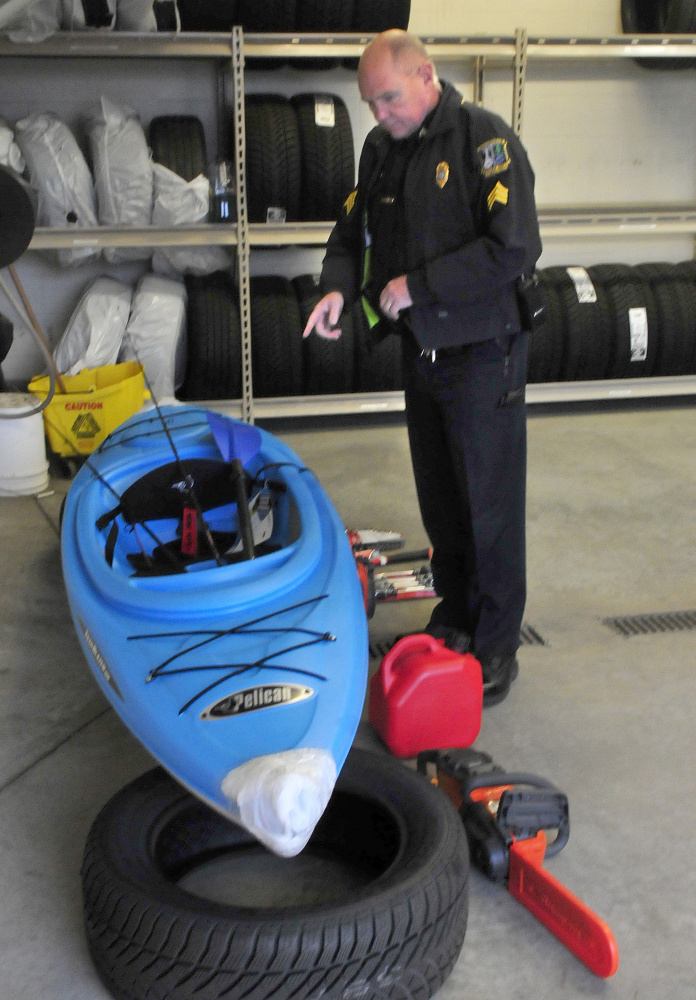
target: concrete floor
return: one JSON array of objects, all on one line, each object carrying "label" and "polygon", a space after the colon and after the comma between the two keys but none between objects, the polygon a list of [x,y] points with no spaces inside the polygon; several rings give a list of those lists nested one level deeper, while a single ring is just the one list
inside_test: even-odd
[{"label": "concrete floor", "polygon": [[[571,810],[571,841],[547,868],[612,926],[622,956],[618,973],[610,980],[597,979],[503,889],[472,875],[469,928],[458,964],[438,996],[443,1000],[552,1000],[593,996],[607,1000],[692,1000],[696,992],[696,767],[696,635],[688,631],[622,638],[602,623],[603,617],[696,609],[696,422],[691,402],[646,408],[529,412],[529,597],[526,618],[546,644],[522,646],[520,675],[506,701],[485,711],[477,746],[506,767],[543,775],[568,794]],[[83,937],[79,869],[86,833],[101,805],[126,782],[153,764],[105,703],[84,662],[69,619],[61,581],[57,524],[61,497],[69,483],[55,479],[49,496],[0,499],[0,900],[0,1000],[102,1000],[107,997],[92,968]],[[396,420],[379,426],[302,428],[289,424],[273,427],[318,474],[347,526],[399,529],[412,549],[427,543],[417,513],[404,427]],[[379,606],[370,625],[374,643],[426,622],[431,601]],[[365,722],[357,737],[364,746],[378,743]]]}]

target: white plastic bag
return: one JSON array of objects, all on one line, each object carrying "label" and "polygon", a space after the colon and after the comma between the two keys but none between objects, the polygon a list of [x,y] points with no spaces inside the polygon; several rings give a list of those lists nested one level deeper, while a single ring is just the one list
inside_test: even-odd
[{"label": "white plastic bag", "polygon": [[154,275],[146,275],[140,280],[133,298],[130,315],[119,356],[119,361],[135,360],[143,365],[147,386],[158,404],[174,396],[175,389],[182,384],[185,373],[186,349],[186,309],[187,295],[183,283]]},{"label": "white plastic bag", "polygon": [[122,31],[155,32],[159,30],[180,31],[180,21],[176,0],[117,0],[117,28]]},{"label": "white plastic bag", "polygon": [[59,30],[61,26],[61,0],[35,0],[30,5],[8,24],[6,30],[11,41],[17,43],[34,43],[43,41]]},{"label": "white plastic bag", "polygon": [[292,857],[299,853],[307,843],[331,796],[337,777],[336,763],[328,750],[307,748],[285,751],[255,758],[229,772],[223,780],[222,790],[233,809],[239,813],[237,821],[274,852],[284,857]]},{"label": "white plastic bag", "polygon": [[[92,158],[99,223],[105,225],[125,225],[141,228],[149,226],[152,218],[153,182],[152,163],[145,133],[134,110],[102,96],[99,105],[88,115],[87,126]],[[150,258],[151,248],[106,248],[103,255],[111,263],[127,260],[141,260]]]},{"label": "white plastic bag", "polygon": [[132,296],[132,291],[129,286],[110,278],[102,277],[96,279],[88,288],[78,304],[54,353],[54,359],[58,369],[62,374],[73,375],[86,368],[93,368],[116,363],[129,316]]},{"label": "white plastic bag", "polygon": [[[152,216],[153,225],[164,228],[201,223],[207,220],[209,212],[210,189],[208,179],[202,174],[188,182],[161,164],[153,163],[155,197]],[[173,246],[156,248],[153,253],[152,266],[154,271],[171,276],[181,274],[203,275],[226,269],[230,263],[229,256],[223,247],[217,246]]]},{"label": "white plastic bag", "polygon": [[[16,140],[26,161],[31,185],[38,193],[37,225],[56,227],[97,227],[97,219],[93,180],[88,165],[70,129],[52,113],[30,115],[15,124]],[[99,256],[100,250],[92,246],[78,246],[58,251],[59,262],[64,265],[77,264]]]},{"label": "white plastic bag", "polygon": [[92,30],[108,31],[115,27],[116,15],[116,0],[99,0],[99,2],[90,2],[90,0],[62,0],[63,13],[62,22],[63,29],[69,31]]},{"label": "white plastic bag", "polygon": [[26,164],[20,149],[15,140],[13,131],[6,121],[0,118],[0,164],[13,170],[21,176],[26,168]]}]

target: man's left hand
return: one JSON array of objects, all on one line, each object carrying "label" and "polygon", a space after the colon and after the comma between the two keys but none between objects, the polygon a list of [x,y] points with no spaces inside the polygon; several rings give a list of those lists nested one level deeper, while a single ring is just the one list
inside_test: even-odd
[{"label": "man's left hand", "polygon": [[412,305],[412,300],[409,292],[406,274],[390,280],[380,294],[380,308],[383,314],[390,319],[396,320],[401,310],[408,308]]}]

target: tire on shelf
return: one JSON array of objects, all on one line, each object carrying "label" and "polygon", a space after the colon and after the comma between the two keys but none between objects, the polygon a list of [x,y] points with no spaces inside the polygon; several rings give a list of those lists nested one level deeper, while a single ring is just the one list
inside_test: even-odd
[{"label": "tire on shelf", "polygon": [[660,336],[655,366],[652,374],[656,376],[682,375],[689,372],[694,350],[694,336],[696,324],[696,315],[694,315],[688,285],[685,289],[674,271],[673,264],[659,263],[647,263],[636,266],[636,272],[649,283],[655,299]]},{"label": "tire on shelf", "polygon": [[[340,320],[341,336],[333,341],[313,333],[302,341],[303,357],[303,391],[304,395],[341,394],[354,392],[355,346],[351,311],[346,311]],[[296,293],[303,329],[312,310],[321,297],[318,285],[318,276],[302,275],[293,279],[292,283]]]},{"label": "tire on shelf", "polygon": [[684,323],[684,370],[676,374],[696,374],[696,261],[692,260],[679,263],[673,266],[672,273],[674,288]]},{"label": "tire on shelf", "polygon": [[245,103],[246,127],[246,178],[249,222],[269,222],[269,211],[285,212],[285,221],[298,221],[300,217],[301,169],[300,138],[296,114],[289,100],[281,95],[256,94],[247,96]]},{"label": "tire on shelf", "polygon": [[254,395],[262,398],[301,395],[303,391],[302,346],[302,326],[298,303],[293,286],[288,279],[276,275],[251,277],[250,281],[252,352],[252,374]]},{"label": "tire on shelf", "polygon": [[178,395],[184,400],[238,399],[242,395],[242,364],[240,322],[237,290],[228,272],[216,272],[206,276],[187,276],[185,280],[188,298],[187,309],[187,368],[185,380]]},{"label": "tire on shelf", "polygon": [[407,29],[410,16],[411,0],[358,0],[354,0],[353,23],[353,31],[363,33],[377,33],[392,28]]},{"label": "tire on shelf", "polygon": [[[354,13],[354,0],[297,0],[295,30],[300,33],[318,33],[322,34],[351,33]],[[301,61],[300,65],[302,69],[313,70],[331,69],[340,64],[339,58],[310,57]]]},{"label": "tire on shelf", "polygon": [[194,31],[231,33],[233,25],[237,24],[236,19],[237,0],[176,0],[178,8],[182,31]]},{"label": "tire on shelf", "polygon": [[[614,339],[612,355],[607,377],[613,379],[640,377],[647,377],[653,374],[659,348],[660,336],[658,312],[650,285],[630,265],[606,264],[592,266],[587,269],[594,286],[602,286],[606,291],[613,308],[614,318]],[[634,344],[634,339],[640,331],[640,315],[632,314],[631,310],[644,310],[647,323],[647,343],[641,346],[640,337]]]},{"label": "tire on shelf", "polygon": [[[631,35],[652,34],[696,33],[696,6],[693,0],[621,0],[621,19],[623,32]],[[636,58],[634,62],[648,69],[686,69],[696,65],[696,61],[688,58],[653,58]]]},{"label": "tire on shelf", "polygon": [[[295,31],[296,9],[296,0],[237,0],[236,23],[241,25],[246,33],[270,34],[274,33],[291,33]],[[251,57],[245,60],[246,69],[264,71],[277,69],[287,64],[287,60],[270,58]]]},{"label": "tire on shelf", "polygon": [[[407,29],[410,16],[411,0],[358,0],[354,0],[353,17],[351,29],[353,33],[377,33],[392,28]],[[343,61],[344,66],[350,69],[357,69],[359,59],[352,57],[346,57]]]},{"label": "tire on shelf", "polygon": [[567,267],[547,268],[547,275],[554,285],[559,296],[564,315],[565,345],[561,374],[561,381],[600,380],[606,378],[611,361],[613,332],[613,316],[612,307],[602,286],[595,286],[596,302],[581,301],[577,287]]},{"label": "tire on shelf", "polygon": [[370,331],[362,305],[358,301],[351,310],[356,350],[356,392],[381,392],[398,391],[404,388],[401,335],[392,332],[378,340]]},{"label": "tire on shelf", "polygon": [[[334,95],[312,94],[298,94],[290,99],[296,114],[301,152],[301,190],[300,213],[302,219],[308,221],[334,221],[338,216],[346,198],[355,187],[355,157],[353,135],[348,111],[342,99]],[[334,125],[317,125],[318,105],[330,103],[333,107]]]},{"label": "tire on shelf", "polygon": [[560,296],[550,274],[551,268],[537,270],[543,296],[546,315],[546,321],[541,327],[533,331],[530,338],[527,382],[532,383],[545,383],[561,381],[564,361],[566,334],[566,320]]},{"label": "tire on shelf", "polygon": [[154,117],[151,121],[149,128],[149,140],[154,161],[168,168],[189,182],[202,173],[207,176],[208,168],[205,137],[202,122],[195,116],[183,115]]},{"label": "tire on shelf", "polygon": [[[427,1000],[442,986],[458,955],[466,932],[469,872],[468,849],[461,819],[445,795],[419,775],[387,755],[355,749],[348,756],[326,810],[304,852],[295,859],[276,859],[243,830],[197,800],[161,768],[149,771],[125,787],[105,805],[93,824],[86,843],[82,868],[85,925],[89,949],[102,982],[117,1000],[236,1000],[251,996],[259,1000],[302,1000],[319,996],[402,997]],[[231,865],[233,902],[204,898],[196,884],[196,866],[213,859],[218,866]],[[302,871],[315,870],[315,900],[302,896]],[[288,904],[277,906],[274,881],[283,881]],[[247,895],[234,877],[234,871],[247,877]],[[249,867],[258,879],[249,889]]]}]

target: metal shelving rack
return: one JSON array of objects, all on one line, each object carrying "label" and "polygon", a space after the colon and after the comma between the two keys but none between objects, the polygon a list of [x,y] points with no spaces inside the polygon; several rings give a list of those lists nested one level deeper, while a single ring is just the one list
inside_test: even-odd
[{"label": "metal shelving rack", "polygon": [[[86,246],[104,247],[127,246],[226,245],[236,247],[239,275],[243,376],[242,400],[210,401],[206,405],[253,422],[255,417],[298,416],[397,411],[403,409],[403,392],[254,399],[251,375],[251,337],[249,279],[249,254],[254,247],[324,245],[331,230],[331,223],[249,224],[246,211],[244,117],[244,60],[250,58],[300,59],[321,56],[358,57],[371,35],[323,35],[319,34],[245,35],[236,26],[229,35],[197,33],[139,35],[128,33],[61,33],[37,44],[15,44],[0,35],[0,56],[75,58],[220,59],[230,76],[234,95],[234,124],[238,217],[237,225],[210,224],[173,229],[110,227],[78,230],[37,228],[29,249],[42,250]],[[474,60],[474,100],[483,103],[486,69],[493,65],[512,69],[512,125],[519,135],[522,131],[526,68],[530,61],[641,58],[696,58],[696,35],[611,36],[591,38],[528,37],[526,29],[518,29],[514,36],[421,36],[434,60]],[[539,208],[540,226],[543,239],[666,233],[696,234],[696,204],[668,206],[564,206]],[[527,399],[529,403],[671,396],[696,394],[696,376],[528,385]]]}]

